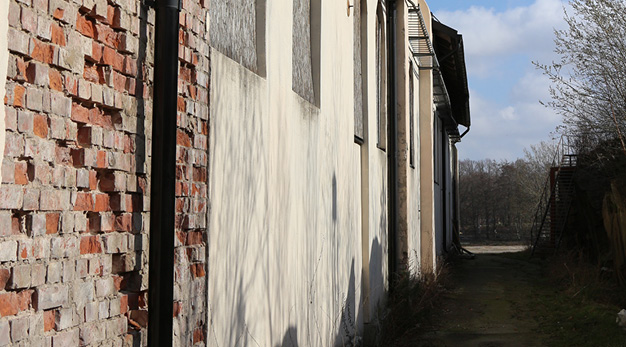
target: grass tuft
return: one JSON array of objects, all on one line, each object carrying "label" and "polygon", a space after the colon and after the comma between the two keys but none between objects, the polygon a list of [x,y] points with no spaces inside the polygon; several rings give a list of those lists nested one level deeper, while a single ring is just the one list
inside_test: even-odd
[{"label": "grass tuft", "polygon": [[389,297],[387,313],[382,316],[382,330],[377,346],[412,346],[411,340],[429,320],[433,310],[441,301],[449,275],[448,264],[440,265],[435,274],[415,275],[408,272],[398,276],[394,288]]}]

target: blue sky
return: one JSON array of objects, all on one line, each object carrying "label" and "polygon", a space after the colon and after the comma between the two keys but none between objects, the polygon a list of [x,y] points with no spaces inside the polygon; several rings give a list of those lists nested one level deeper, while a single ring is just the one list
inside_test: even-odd
[{"label": "blue sky", "polygon": [[432,12],[441,11],[448,11],[465,10],[471,7],[475,7],[492,8],[498,11],[504,11],[511,8],[523,6],[527,6],[533,3],[535,1],[527,0],[434,0],[427,3],[430,7]]},{"label": "blue sky", "polygon": [[539,100],[549,101],[549,81],[532,65],[532,61],[548,63],[557,58],[553,52],[553,29],[564,27],[563,6],[568,3],[563,0],[503,0],[497,1],[475,0],[430,0],[429,4],[432,12],[443,23],[458,30],[463,35],[470,94],[472,128],[458,146],[461,159],[480,159],[486,158],[514,160],[523,156],[523,149],[541,141],[550,139],[551,134],[561,122],[561,118],[554,111],[539,104]]}]

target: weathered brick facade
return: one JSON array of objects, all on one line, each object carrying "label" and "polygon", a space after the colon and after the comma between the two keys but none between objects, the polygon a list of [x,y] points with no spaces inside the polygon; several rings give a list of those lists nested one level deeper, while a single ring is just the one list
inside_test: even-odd
[{"label": "weathered brick facade", "polygon": [[209,50],[207,26],[206,22],[209,0],[182,0],[182,10],[179,17],[180,28],[179,35],[179,67],[178,96],[177,167],[176,200],[177,219],[174,290],[174,337],[175,345],[188,346],[199,344],[204,345],[207,333],[206,254],[208,199],[208,189],[209,79]]},{"label": "weathered brick facade", "polygon": [[[6,135],[0,192],[0,345],[65,346],[83,345],[124,346],[145,345],[147,320],[150,162],[154,28],[154,10],[139,1],[118,0],[10,0],[8,18],[9,64],[6,89]],[[174,332],[176,345],[203,344],[206,334],[206,219],[207,209],[208,81],[209,57],[205,22],[208,3],[184,1],[180,19],[177,192],[177,240],[175,273]]]}]

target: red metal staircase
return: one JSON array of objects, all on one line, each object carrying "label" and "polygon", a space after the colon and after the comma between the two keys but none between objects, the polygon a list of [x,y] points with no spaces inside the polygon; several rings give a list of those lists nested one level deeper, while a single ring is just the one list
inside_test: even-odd
[{"label": "red metal staircase", "polygon": [[563,136],[559,141],[549,174],[546,180],[542,194],[535,213],[533,224],[531,228],[532,256],[537,254],[542,255],[552,254],[559,248],[563,235],[565,231],[575,192],[574,187],[574,176],[576,172],[576,163],[577,157],[568,137]]}]

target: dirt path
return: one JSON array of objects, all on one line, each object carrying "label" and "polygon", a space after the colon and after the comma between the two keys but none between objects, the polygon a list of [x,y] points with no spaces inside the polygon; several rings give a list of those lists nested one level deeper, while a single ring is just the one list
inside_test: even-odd
[{"label": "dirt path", "polygon": [[458,260],[451,268],[449,289],[445,294],[440,307],[435,309],[427,324],[421,326],[422,333],[410,337],[405,345],[418,346],[478,346],[483,347],[514,346],[626,346],[626,332],[617,326],[615,318],[620,307],[610,304],[603,304],[584,297],[583,288],[574,293],[566,292],[556,284],[546,278],[544,272],[546,264],[536,259],[530,262],[528,252],[501,253],[507,251],[519,251],[523,248],[511,249],[496,246],[496,248],[474,248],[476,258]]},{"label": "dirt path", "polygon": [[[532,300],[531,295],[539,268],[523,260],[496,254],[478,253],[474,260],[463,260],[456,265],[451,276],[453,289],[447,294],[432,330],[421,336],[419,346],[478,346],[485,347],[508,346],[543,346],[537,323],[532,314]],[[474,251],[489,251],[484,249]]]}]

